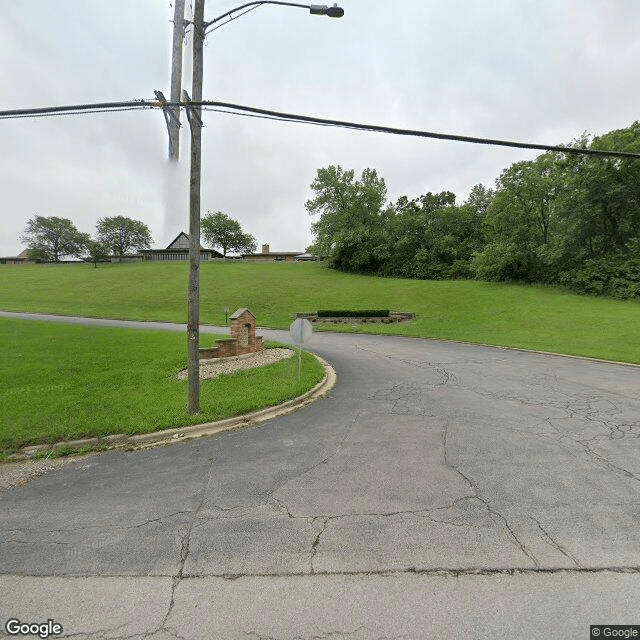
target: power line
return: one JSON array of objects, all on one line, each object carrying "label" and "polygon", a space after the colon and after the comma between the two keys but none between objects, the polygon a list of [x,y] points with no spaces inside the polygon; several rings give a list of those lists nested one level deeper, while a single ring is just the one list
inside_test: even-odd
[{"label": "power line", "polygon": [[[55,117],[81,115],[99,113],[108,113],[129,111],[140,110],[141,107],[137,106],[135,107],[126,107],[102,109],[90,109],[74,111],[68,111],[49,113],[29,114],[6,116],[0,115],[0,120],[5,119],[15,119],[36,118]],[[148,109],[153,108],[152,106],[142,108]]]},{"label": "power line", "polygon": [[[418,137],[478,144],[564,153],[568,154],[640,159],[640,153],[611,150],[602,150],[568,146],[529,143],[408,129],[338,120],[276,111],[231,103],[215,101],[189,101],[189,106],[200,106],[208,110],[234,115],[339,128],[413,137]],[[188,106],[185,103],[169,102],[161,102],[157,100],[135,100],[131,101],[101,103],[0,111],[0,119],[35,117],[143,109],[172,107],[177,108]]]},{"label": "power line", "polygon": [[142,108],[152,108],[160,106],[157,101],[141,100],[132,100],[128,101],[100,103],[33,108],[8,110],[0,111],[0,119],[8,119],[30,117],[65,115],[84,113],[106,112],[111,111],[132,110]]},{"label": "power line", "polygon": [[[296,119],[283,118],[251,113],[237,112],[219,108],[208,107],[204,106],[201,110],[208,112],[212,112],[244,117],[260,119],[272,120],[280,122],[285,122],[300,123],[300,121]],[[332,125],[320,123],[314,123],[320,126],[332,126]]]},{"label": "power line", "polygon": [[398,128],[392,127],[351,122],[280,112],[230,103],[210,101],[203,101],[192,105],[217,107],[222,111],[234,115],[250,115],[257,117],[325,126],[406,136],[419,137],[479,144],[557,152],[573,154],[640,159],[640,153],[609,150],[590,149],[577,147],[518,142],[494,139]]}]

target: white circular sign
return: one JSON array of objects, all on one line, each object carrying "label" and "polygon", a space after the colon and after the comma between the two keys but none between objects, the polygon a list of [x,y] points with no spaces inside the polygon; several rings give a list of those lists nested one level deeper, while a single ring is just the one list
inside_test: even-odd
[{"label": "white circular sign", "polygon": [[309,340],[313,333],[313,326],[309,320],[302,318],[297,318],[290,326],[289,332],[292,339],[296,344],[303,344]]}]

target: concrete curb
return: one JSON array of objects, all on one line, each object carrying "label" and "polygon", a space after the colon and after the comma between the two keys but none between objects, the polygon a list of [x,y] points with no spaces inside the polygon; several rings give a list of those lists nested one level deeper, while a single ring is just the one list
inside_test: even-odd
[{"label": "concrete curb", "polygon": [[315,354],[311,354],[323,365],[325,376],[314,388],[299,396],[279,405],[217,421],[162,430],[150,433],[130,436],[119,434],[93,438],[58,442],[51,444],[36,445],[24,447],[18,452],[9,456],[9,461],[18,461],[32,458],[37,453],[51,450],[56,451],[68,446],[73,449],[107,447],[112,449],[129,448],[142,449],[173,444],[187,440],[209,436],[245,427],[257,426],[267,421],[307,406],[327,395],[336,384],[337,378],[335,371],[329,363]]},{"label": "concrete curb", "polygon": [[[512,351],[565,358],[575,359],[593,362],[611,364],[631,367],[640,368],[640,364],[636,363],[627,362],[604,359],[586,356],[567,354],[531,349],[492,344],[472,342],[467,342],[460,340],[424,337],[420,336],[398,336],[397,337],[404,337],[414,339],[465,345],[485,347],[502,350]],[[361,335],[388,335],[386,334],[358,334]]]}]

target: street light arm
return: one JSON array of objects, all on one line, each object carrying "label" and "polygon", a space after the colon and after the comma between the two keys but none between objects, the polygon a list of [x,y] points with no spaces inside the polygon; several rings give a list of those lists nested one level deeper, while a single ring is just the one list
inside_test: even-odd
[{"label": "street light arm", "polygon": [[203,23],[203,34],[212,25],[223,19],[231,16],[232,14],[249,7],[255,7],[266,4],[289,6],[309,9],[311,14],[326,15],[330,17],[342,17],[344,10],[336,6],[335,3],[333,7],[328,7],[324,5],[311,5],[288,2],[277,0],[257,0],[241,5],[218,16],[212,20]]}]

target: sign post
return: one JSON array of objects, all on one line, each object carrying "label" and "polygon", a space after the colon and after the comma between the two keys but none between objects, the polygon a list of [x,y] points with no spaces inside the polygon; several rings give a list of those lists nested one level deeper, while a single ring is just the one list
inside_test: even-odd
[{"label": "sign post", "polygon": [[289,332],[292,339],[298,346],[299,353],[298,366],[298,379],[300,382],[301,372],[301,345],[309,341],[313,333],[313,326],[309,320],[302,318],[297,318],[290,326]]}]

